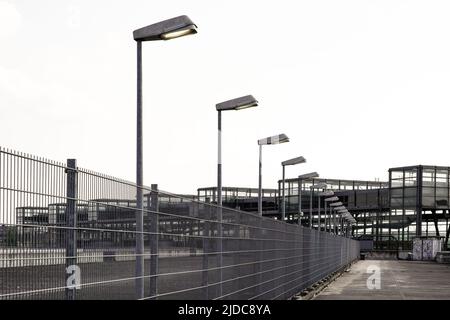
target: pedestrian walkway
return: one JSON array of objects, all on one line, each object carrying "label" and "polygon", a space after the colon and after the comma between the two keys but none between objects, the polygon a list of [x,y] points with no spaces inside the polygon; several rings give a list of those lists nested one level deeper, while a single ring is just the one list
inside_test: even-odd
[{"label": "pedestrian walkway", "polygon": [[450,265],[439,264],[435,262],[384,260],[361,260],[356,263],[345,273],[321,292],[315,299],[320,300],[398,300],[423,299],[446,299],[450,300]]}]

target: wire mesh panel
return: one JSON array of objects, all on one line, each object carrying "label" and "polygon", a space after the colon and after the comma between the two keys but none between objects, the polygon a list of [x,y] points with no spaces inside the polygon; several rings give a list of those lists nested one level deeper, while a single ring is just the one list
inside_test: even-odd
[{"label": "wire mesh panel", "polygon": [[[251,299],[287,299],[359,257],[359,242],[347,238],[259,216],[255,214],[218,206],[152,188],[143,187],[143,209],[137,209],[137,186],[132,183],[77,167],[74,159],[64,164],[0,148],[0,299]],[[136,222],[141,212],[143,221],[143,230],[138,230]],[[138,238],[143,238],[143,248],[139,248]],[[138,289],[143,286],[143,295]]]}]

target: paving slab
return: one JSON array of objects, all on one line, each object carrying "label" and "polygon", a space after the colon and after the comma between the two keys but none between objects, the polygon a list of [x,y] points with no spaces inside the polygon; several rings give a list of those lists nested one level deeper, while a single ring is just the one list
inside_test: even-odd
[{"label": "paving slab", "polygon": [[[434,262],[410,261],[386,260],[361,260],[351,266],[350,269],[328,286],[315,297],[316,300],[413,300],[417,299],[450,300],[450,265],[445,265]],[[375,278],[379,270],[379,282]],[[379,284],[379,290],[377,287],[378,282]]]}]

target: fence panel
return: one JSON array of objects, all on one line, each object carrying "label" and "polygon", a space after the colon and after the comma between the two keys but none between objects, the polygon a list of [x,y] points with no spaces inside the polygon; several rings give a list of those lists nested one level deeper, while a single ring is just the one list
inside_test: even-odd
[{"label": "fence panel", "polygon": [[[158,190],[155,184],[151,188],[143,187],[144,232],[136,232],[136,184],[77,167],[72,160],[66,164],[0,148],[0,299],[248,299],[287,299],[359,257],[359,243],[351,239],[259,216],[251,213],[225,208]],[[143,274],[136,274],[136,240],[140,234],[144,239],[144,269]],[[136,294],[136,283],[143,283],[144,297]]]}]

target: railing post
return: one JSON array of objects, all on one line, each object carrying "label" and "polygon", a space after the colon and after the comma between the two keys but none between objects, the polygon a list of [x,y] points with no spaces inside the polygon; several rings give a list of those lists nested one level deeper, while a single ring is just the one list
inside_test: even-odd
[{"label": "railing post", "polygon": [[219,272],[218,287],[218,298],[221,299],[223,292],[223,239],[223,208],[222,206],[218,206],[216,207],[217,217],[218,238],[217,245],[217,250],[216,254],[218,259],[217,264]]},{"label": "railing post", "polygon": [[66,288],[65,290],[66,300],[76,300],[76,294],[75,290],[77,289],[73,282],[79,279],[80,274],[73,274],[78,272],[76,267],[77,259],[76,257],[77,253],[77,229],[76,231],[77,223],[76,205],[77,191],[77,178],[76,159],[68,159],[66,171],[67,176],[66,181],[67,182],[66,189],[66,237],[67,235],[66,244]]},{"label": "railing post", "polygon": [[205,222],[204,220],[203,235],[203,244],[202,273],[202,285],[204,288],[204,296],[205,300],[209,300],[209,277],[208,273],[209,263],[209,245],[211,240],[210,237],[210,222],[206,221],[211,219],[211,212],[210,199],[208,196],[205,200],[206,203],[204,216]]},{"label": "railing post", "polygon": [[158,214],[159,210],[158,185],[156,184],[151,184],[150,203],[150,210],[149,214],[150,218],[150,276],[150,297],[155,297],[158,293],[158,277],[157,277],[159,269],[159,218]]},{"label": "railing post", "polygon": [[263,280],[263,266],[264,254],[265,244],[263,230],[264,226],[263,221],[263,217],[261,216],[257,218],[258,220],[258,231],[256,232],[257,240],[256,241],[258,244],[257,248],[259,249],[258,256],[258,261],[256,265],[256,271],[258,275],[258,279],[257,294],[259,299],[261,299],[261,295],[263,290],[262,284]]}]

